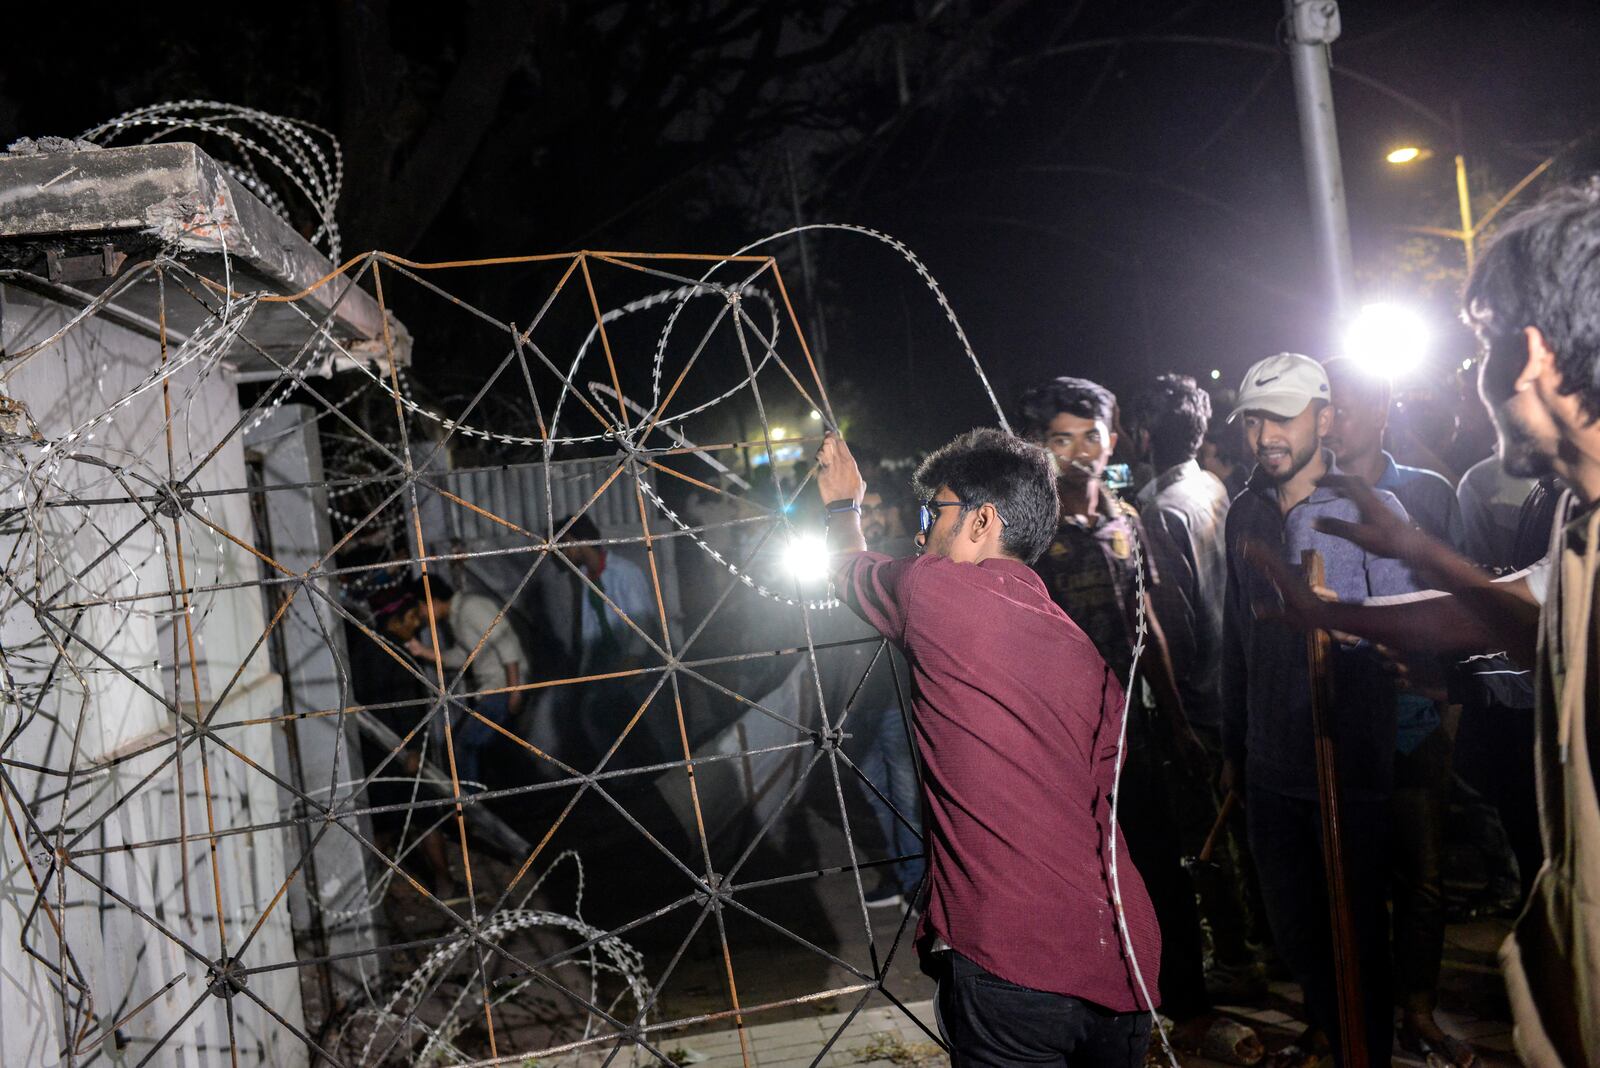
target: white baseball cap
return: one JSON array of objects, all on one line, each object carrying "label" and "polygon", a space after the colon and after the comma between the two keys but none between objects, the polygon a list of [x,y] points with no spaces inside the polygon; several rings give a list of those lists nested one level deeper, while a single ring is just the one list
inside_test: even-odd
[{"label": "white baseball cap", "polygon": [[1313,400],[1329,401],[1330,389],[1324,368],[1308,356],[1292,353],[1280,353],[1255,363],[1245,375],[1240,387],[1235,407],[1228,418],[1229,423],[1246,411],[1263,411],[1281,418],[1292,418],[1299,415]]}]

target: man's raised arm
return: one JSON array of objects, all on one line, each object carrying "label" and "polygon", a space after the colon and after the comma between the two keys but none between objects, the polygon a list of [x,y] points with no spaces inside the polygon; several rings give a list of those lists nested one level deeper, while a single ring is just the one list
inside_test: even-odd
[{"label": "man's raised arm", "polygon": [[855,554],[866,551],[867,545],[861,526],[861,507],[866,488],[857,464],[845,442],[830,430],[825,435],[817,456],[818,471],[817,476],[818,489],[827,513],[827,542],[830,555]]},{"label": "man's raised arm", "polygon": [[860,506],[867,490],[857,465],[844,441],[830,430],[817,454],[817,486],[827,512],[827,542],[830,555],[830,569],[837,597],[869,625],[898,644],[905,640],[910,579],[908,574],[916,558],[894,560],[877,553],[869,553],[861,527]]}]

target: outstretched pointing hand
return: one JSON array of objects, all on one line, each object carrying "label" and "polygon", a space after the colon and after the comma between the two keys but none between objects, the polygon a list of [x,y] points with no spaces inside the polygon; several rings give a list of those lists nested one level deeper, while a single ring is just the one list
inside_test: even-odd
[{"label": "outstretched pointing hand", "polygon": [[1243,554],[1246,562],[1266,576],[1278,593],[1282,605],[1251,604],[1252,614],[1261,619],[1283,623],[1297,630],[1306,631],[1322,627],[1326,604],[1282,558],[1276,548],[1254,539],[1244,541]]},{"label": "outstretched pointing hand", "polygon": [[1356,503],[1362,519],[1357,523],[1326,517],[1317,519],[1314,524],[1316,530],[1348,540],[1375,556],[1409,561],[1415,550],[1419,532],[1385,505],[1372,488],[1363,479],[1346,475],[1329,475],[1319,481],[1319,486],[1330,488]]}]

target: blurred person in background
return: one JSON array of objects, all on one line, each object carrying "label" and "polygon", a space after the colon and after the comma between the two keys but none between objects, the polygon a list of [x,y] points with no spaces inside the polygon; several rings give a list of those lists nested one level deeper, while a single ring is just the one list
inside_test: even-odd
[{"label": "blurred person in background", "polygon": [[435,663],[434,642],[430,630],[436,631],[445,669],[445,686],[456,694],[467,693],[466,704],[451,721],[456,772],[464,788],[483,789],[483,752],[498,739],[505,741],[494,726],[504,727],[521,712],[526,691],[520,686],[528,678],[528,659],[503,606],[484,594],[457,593],[446,580],[429,575],[430,598],[428,624],[409,640],[405,648],[421,661]]},{"label": "blurred person in background", "polygon": [[1243,491],[1248,480],[1252,464],[1244,457],[1239,441],[1239,434],[1236,427],[1225,423],[1209,428],[1197,454],[1197,461],[1202,468],[1220,480],[1225,487],[1230,501]]},{"label": "blurred person in background", "polygon": [[[1218,477],[1200,467],[1197,457],[1206,437],[1212,413],[1211,398],[1190,376],[1164,373],[1138,393],[1127,407],[1127,423],[1134,441],[1134,453],[1146,459],[1156,473],[1135,498],[1159,580],[1150,595],[1162,625],[1187,721],[1204,748],[1205,760],[1197,767],[1176,767],[1170,783],[1178,809],[1175,815],[1188,854],[1199,853],[1219,813],[1214,786],[1221,765],[1220,694],[1223,606],[1226,594],[1225,522],[1231,498]],[[1207,981],[1233,999],[1265,991],[1265,974],[1250,943],[1254,928],[1246,902],[1251,877],[1241,842],[1224,842],[1219,868],[1192,866],[1211,932],[1214,964]]]},{"label": "blurred person in background", "polygon": [[[564,640],[577,676],[621,675],[568,687],[567,701],[575,703],[573,719],[596,759],[617,743],[654,687],[653,680],[631,672],[647,663],[649,648],[645,635],[659,640],[661,623],[652,580],[637,563],[604,543],[600,529],[588,515],[557,519],[554,529],[561,533],[559,551],[570,566],[572,618],[553,623],[565,631]],[[628,735],[634,746],[642,747],[651,741],[653,720]],[[630,747],[627,763],[649,762],[661,756],[660,752]]]},{"label": "blurred person in background", "polygon": [[[915,904],[926,866],[922,837],[921,787],[908,719],[901,702],[910,698],[910,679],[901,654],[891,646],[856,646],[864,658],[865,675],[854,675],[861,687],[854,695],[849,721],[856,764],[873,789],[872,804],[889,856],[896,858],[877,891],[866,894],[868,908]],[[861,503],[861,528],[870,551],[898,557],[914,554],[915,546],[903,525],[903,502],[869,486]]]},{"label": "blurred person in background", "polygon": [[1461,473],[1445,459],[1455,435],[1455,390],[1452,382],[1446,389],[1433,382],[1408,386],[1395,399],[1389,426],[1390,451],[1402,464],[1438,473],[1454,486]]},{"label": "blurred person in background", "polygon": [[1537,484],[1537,480],[1507,474],[1497,455],[1491,455],[1471,466],[1462,477],[1456,492],[1462,525],[1461,552],[1483,566],[1500,573],[1516,569],[1512,563],[1513,550],[1524,502]]},{"label": "blurred person in background", "polygon": [[1161,623],[1187,722],[1197,730],[1219,735],[1221,622],[1226,583],[1226,556],[1223,532],[1229,501],[1225,485],[1196,462],[1211,415],[1210,399],[1189,376],[1169,374],[1160,376],[1133,400],[1127,414],[1136,441],[1134,452],[1149,462],[1155,474],[1136,497],[1142,528],[1149,537],[1154,570],[1161,578],[1149,591]]},{"label": "blurred person in background", "polygon": [[[1399,1037],[1403,1049],[1420,1054],[1435,1052],[1463,1068],[1476,1058],[1465,1042],[1443,1031],[1435,1017],[1445,929],[1444,884],[1445,829],[1453,780],[1453,753],[1462,709],[1447,698],[1447,664],[1436,657],[1413,663],[1408,687],[1396,695],[1396,747],[1391,800],[1393,845],[1391,856],[1395,993],[1401,1010]],[[1383,446],[1392,397],[1388,377],[1367,371],[1356,360],[1342,356],[1325,362],[1334,416],[1324,440],[1342,471],[1396,497],[1413,523],[1444,543],[1458,547],[1464,534],[1456,492],[1444,477],[1432,471],[1397,464]]]}]

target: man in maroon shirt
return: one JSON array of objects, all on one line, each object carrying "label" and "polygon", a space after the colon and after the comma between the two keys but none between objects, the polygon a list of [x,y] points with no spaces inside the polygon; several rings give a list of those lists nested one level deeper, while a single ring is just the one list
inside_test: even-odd
[{"label": "man in maroon shirt", "polygon": [[858,510],[866,488],[845,443],[829,434],[819,452],[818,486],[827,509],[836,589],[849,607],[903,650],[912,673],[916,736],[924,759],[930,892],[916,942],[939,982],[939,1023],[958,1065],[1141,1065],[1148,1040],[1160,955],[1160,934],[1146,890],[1110,817],[1124,699],[1122,687],[1083,632],[1055,605],[1031,565],[1052,539],[1059,508],[1053,467],[1045,451],[997,430],[974,430],[927,457],[914,479],[923,507],[921,556],[898,559],[866,551]]}]

